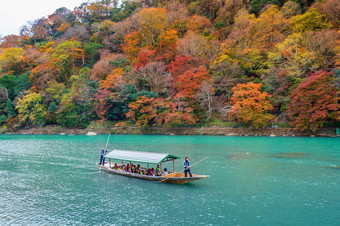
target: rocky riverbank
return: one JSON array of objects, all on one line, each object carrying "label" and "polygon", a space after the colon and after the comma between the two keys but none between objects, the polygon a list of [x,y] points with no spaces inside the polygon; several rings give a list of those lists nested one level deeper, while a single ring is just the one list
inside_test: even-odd
[{"label": "rocky riverbank", "polygon": [[64,128],[57,126],[48,126],[44,127],[36,127],[23,129],[19,129],[15,131],[0,131],[4,134],[84,134],[106,134],[110,133],[113,134],[133,134],[137,135],[141,134],[154,135],[200,135],[235,136],[315,136],[336,137],[335,128],[322,128],[313,133],[309,131],[298,131],[294,129],[290,128],[265,128],[261,129],[241,128],[219,127],[181,127],[169,128],[151,127],[142,129],[138,127],[131,126],[121,127],[104,127],[81,129],[74,129]]}]

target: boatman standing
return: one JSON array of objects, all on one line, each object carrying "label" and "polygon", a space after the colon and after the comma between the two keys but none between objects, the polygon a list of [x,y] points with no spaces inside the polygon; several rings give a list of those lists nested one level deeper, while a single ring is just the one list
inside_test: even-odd
[{"label": "boatman standing", "polygon": [[190,162],[188,158],[189,157],[185,157],[185,161],[184,159],[183,164],[184,169],[185,177],[187,177],[187,174],[188,172],[191,178],[192,176],[190,168]]},{"label": "boatman standing", "polygon": [[101,154],[100,158],[100,161],[99,165],[103,165],[104,166],[105,161],[105,157],[104,157],[107,152],[107,150],[106,152],[104,148],[103,147],[100,153]]}]

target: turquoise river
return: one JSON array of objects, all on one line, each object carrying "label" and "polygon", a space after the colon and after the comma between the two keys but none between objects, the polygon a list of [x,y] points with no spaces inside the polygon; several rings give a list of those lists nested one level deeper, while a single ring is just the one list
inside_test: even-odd
[{"label": "turquoise river", "polygon": [[208,156],[210,157],[192,168],[193,173],[210,175],[210,178],[183,185],[178,185],[146,181],[109,174],[99,170],[95,163],[99,161],[100,148],[106,145],[107,135],[90,136],[32,135],[0,135],[0,225],[184,225],[340,225],[340,138],[284,137],[229,137],[207,136],[185,136],[111,135],[108,149],[119,149],[171,153],[182,158],[176,162],[177,171],[182,169],[181,165],[184,157],[189,156],[192,164]]}]

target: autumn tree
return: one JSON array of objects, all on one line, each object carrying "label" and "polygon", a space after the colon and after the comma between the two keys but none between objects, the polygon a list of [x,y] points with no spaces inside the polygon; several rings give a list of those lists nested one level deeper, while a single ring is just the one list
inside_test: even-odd
[{"label": "autumn tree", "polygon": [[21,64],[24,58],[24,50],[21,48],[15,47],[11,47],[13,48],[8,48],[3,51],[0,55],[0,71],[4,72],[5,71],[9,74],[17,73],[17,74],[21,72]]},{"label": "autumn tree", "polygon": [[250,24],[250,29],[249,33],[251,42],[251,46],[260,50],[268,50],[280,42],[285,39],[285,34],[288,30],[289,20],[285,19],[279,12],[276,6],[272,6],[257,18],[252,20]]},{"label": "autumn tree", "polygon": [[194,15],[188,19],[188,30],[194,32],[201,33],[204,31],[208,31],[208,29],[212,27],[212,25],[209,19],[203,16],[195,15]]},{"label": "autumn tree", "polygon": [[196,69],[186,71],[184,74],[180,75],[176,81],[174,81],[177,92],[177,97],[182,97],[190,99],[193,99],[196,94],[200,91],[204,82],[206,81],[211,84],[212,80],[207,72],[206,68],[205,66],[201,66]]},{"label": "autumn tree", "polygon": [[148,90],[155,92],[159,94],[166,92],[170,82],[170,78],[169,74],[166,70],[166,65],[162,62],[150,62],[144,66],[140,67],[138,71],[136,73],[136,78],[143,81],[144,85],[148,88]]},{"label": "autumn tree", "polygon": [[82,64],[86,63],[84,61],[84,52],[81,47],[81,43],[77,41],[65,41],[57,46],[54,50],[51,56],[61,62],[63,70],[63,75],[64,73],[66,78],[67,77],[77,72],[77,65],[79,65],[77,61],[81,60],[80,66]]},{"label": "autumn tree", "polygon": [[281,7],[280,12],[283,16],[283,17],[287,19],[291,17],[301,13],[301,10],[299,6],[296,2],[292,1],[288,1]]},{"label": "autumn tree", "polygon": [[265,127],[268,123],[274,116],[267,112],[273,108],[270,102],[270,95],[266,92],[261,92],[262,83],[257,83],[251,82],[246,84],[239,84],[232,89],[234,93],[231,99],[232,108],[228,113],[229,119],[251,124],[255,129]]},{"label": "autumn tree", "polygon": [[140,127],[142,128],[144,127],[151,126],[154,122],[158,115],[157,114],[158,109],[164,107],[162,102],[156,101],[155,98],[148,98],[144,96],[139,96],[136,101],[129,104],[129,111],[126,115],[126,117],[136,122],[135,124]]},{"label": "autumn tree", "polygon": [[163,114],[163,117],[159,118],[162,119],[158,121],[157,124],[160,125],[167,127],[177,126],[190,125],[195,124],[198,120],[196,116],[194,114],[193,110],[189,105],[187,102],[179,101],[174,101],[176,102],[169,101],[169,106],[170,108],[166,110]]},{"label": "autumn tree", "polygon": [[64,72],[62,66],[62,62],[59,60],[54,59],[40,64],[34,68],[32,70],[29,76],[30,80],[33,85],[32,89],[36,91],[39,90],[44,90],[47,86],[48,81],[54,80],[56,81],[63,82],[66,84],[68,82],[68,78],[66,74],[62,72]]},{"label": "autumn tree", "polygon": [[43,98],[41,94],[39,93],[31,92],[20,98],[19,98],[17,103],[16,108],[18,111],[18,118],[20,123],[27,124],[40,125],[44,123],[45,121],[44,117],[46,113],[46,108],[43,104]]},{"label": "autumn tree", "polygon": [[158,55],[157,59],[160,60],[165,59],[163,60],[169,61],[173,59],[175,57],[176,53],[176,47],[178,39],[178,32],[175,30],[165,30],[159,37],[159,41],[158,41],[156,50]]},{"label": "autumn tree", "polygon": [[320,15],[320,13],[314,8],[313,8],[309,11],[302,15],[298,15],[292,18],[292,26],[291,28],[293,32],[298,33],[296,32],[316,31],[331,27],[331,24],[328,23],[324,15]]},{"label": "autumn tree", "polygon": [[[224,28],[229,25],[233,24],[236,15],[239,10],[244,7],[244,2],[241,0],[226,0],[224,4],[219,10],[217,13],[216,23],[215,24],[215,28],[226,30]],[[220,24],[219,25],[219,26],[216,25]]]},{"label": "autumn tree", "polygon": [[160,98],[150,98],[143,96],[139,96],[136,101],[129,104],[129,112],[125,115],[130,119],[134,121],[136,125],[141,127],[141,129],[145,127],[154,125],[170,127],[175,125],[194,124],[197,120],[193,113],[192,107],[191,109],[186,102],[174,102]]},{"label": "autumn tree", "polygon": [[177,46],[177,52],[183,55],[202,59],[208,62],[218,52],[219,48],[219,42],[216,40],[209,40],[205,37],[197,33],[192,32],[188,32],[184,37],[184,38],[178,41]]},{"label": "autumn tree", "polygon": [[99,81],[104,80],[111,72],[114,68],[115,66],[110,62],[114,62],[118,60],[123,56],[119,54],[118,55],[114,54],[103,54],[100,58],[100,60],[95,63],[92,69],[91,75],[90,76],[92,80]]},{"label": "autumn tree", "polygon": [[290,96],[291,101],[287,112],[291,120],[291,124],[300,130],[304,130],[308,129],[314,132],[324,124],[325,120],[330,119],[340,121],[340,116],[339,91],[337,86],[336,88],[336,74],[325,71],[320,71],[313,74],[301,83],[297,88],[293,90]]},{"label": "autumn tree", "polygon": [[337,0],[325,0],[327,1],[319,2],[322,4],[317,8],[320,8],[320,11],[325,14],[326,17],[334,24],[338,26],[340,25],[340,2]]},{"label": "autumn tree", "polygon": [[125,36],[125,44],[122,45],[122,49],[123,51],[129,58],[133,63],[136,58],[140,49],[140,34],[138,31],[134,31]]},{"label": "autumn tree", "polygon": [[108,114],[109,110],[113,107],[114,103],[118,100],[121,89],[123,82],[122,75],[124,71],[124,69],[119,67],[119,68],[114,69],[106,78],[106,79],[101,81],[97,90],[97,92],[94,97],[96,98],[95,110],[97,114],[101,121],[102,123],[105,119],[105,116]]},{"label": "autumn tree", "polygon": [[197,67],[199,66],[199,63],[197,59],[189,56],[182,55],[178,54],[180,55],[176,55],[175,59],[172,61],[171,61],[169,65],[167,65],[168,70],[171,74],[172,79],[173,81],[177,80],[180,75],[187,71]]},{"label": "autumn tree", "polygon": [[78,75],[73,75],[70,80],[72,84],[68,92],[63,95],[60,103],[60,107],[57,111],[57,122],[63,126],[72,127],[76,127],[85,128],[88,124],[90,119],[93,115],[94,111],[94,97],[96,88],[95,84],[90,82],[88,75],[91,69],[87,68],[83,68]]},{"label": "autumn tree", "polygon": [[141,28],[139,32],[142,43],[142,46],[153,46],[156,44],[158,36],[163,32],[167,25],[166,10],[165,8],[145,8],[140,12],[138,20]]}]

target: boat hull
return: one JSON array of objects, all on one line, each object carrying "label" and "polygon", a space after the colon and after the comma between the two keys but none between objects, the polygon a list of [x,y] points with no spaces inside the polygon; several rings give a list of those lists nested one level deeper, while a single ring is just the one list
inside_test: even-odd
[{"label": "boat hull", "polygon": [[119,170],[113,169],[107,166],[100,166],[100,168],[109,173],[115,174],[123,176],[129,177],[146,180],[164,182],[164,183],[183,184],[202,179],[208,178],[210,176],[206,175],[197,175],[193,174],[193,177],[184,177],[184,173],[170,173],[169,175],[161,176],[152,176],[137,174],[123,171]]}]

